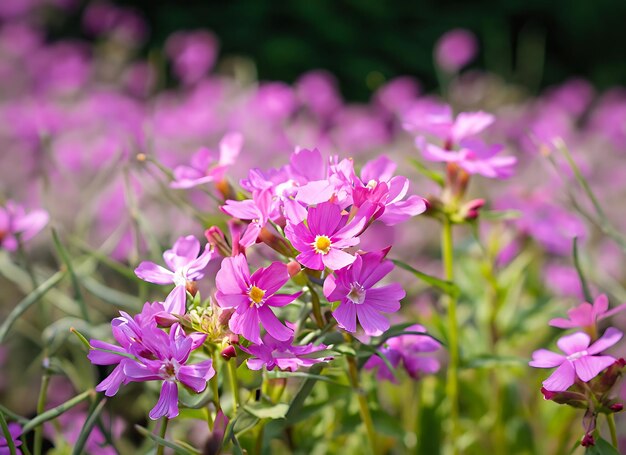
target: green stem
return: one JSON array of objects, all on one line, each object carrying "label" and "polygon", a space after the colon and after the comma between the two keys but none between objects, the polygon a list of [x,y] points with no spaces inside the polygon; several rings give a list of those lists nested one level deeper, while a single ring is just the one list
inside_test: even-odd
[{"label": "green stem", "polygon": [[0,426],[7,442],[8,450],[9,448],[10,455],[16,455],[16,450],[14,442],[9,430],[8,425],[2,412],[0,412]]},{"label": "green stem", "polygon": [[[210,379],[210,383],[212,388],[214,405],[216,409],[216,413],[220,411],[221,409],[219,393],[218,374],[219,373],[216,369],[215,375]],[[213,355],[213,363],[214,369],[217,364],[217,356]]]},{"label": "green stem", "polygon": [[229,380],[231,389],[233,396],[233,413],[236,415],[239,404],[239,388],[237,379],[236,364],[236,359],[230,359],[226,361],[227,365]]},{"label": "green stem", "polygon": [[[456,297],[452,296],[447,296],[447,304],[449,357],[446,391],[450,405],[451,440],[453,445],[453,453],[457,455],[458,451],[456,444],[459,434],[458,374],[459,358],[458,324],[456,312]],[[452,224],[448,218],[443,220],[442,239],[442,256],[444,268],[445,279],[452,282],[454,277],[453,268],[453,245]]]},{"label": "green stem", "polygon": [[610,432],[612,445],[617,449],[618,447],[618,443],[614,414],[607,414],[606,416]]},{"label": "green stem", "polygon": [[[161,427],[160,428],[159,435],[161,439],[165,439],[166,434],[169,421],[169,420],[165,415],[162,419]],[[158,442],[156,444],[156,455],[163,455],[164,453],[164,446]]]},{"label": "green stem", "polygon": [[257,435],[255,446],[255,452],[257,455],[261,455],[263,447],[264,431],[265,423],[260,423],[259,428]]},{"label": "green stem", "polygon": [[347,359],[350,382],[357,392],[361,419],[366,428],[370,446],[373,453],[377,453],[377,438],[373,422],[366,397],[364,393],[360,388],[358,371],[356,361],[354,357],[348,355]]},{"label": "green stem", "polygon": [[320,300],[318,295],[314,289],[313,285],[310,278],[308,282],[308,287],[311,294],[311,298],[313,314],[316,323],[320,329],[323,329],[325,325],[324,320],[321,309],[321,305]]},{"label": "green stem", "polygon": [[[46,373],[43,374],[41,384],[37,407],[37,414],[40,415],[45,411],[45,407],[47,399],[47,391],[50,379],[50,376]],[[34,455],[41,455],[42,451],[43,433],[43,425],[39,425],[35,428],[34,441]]]}]

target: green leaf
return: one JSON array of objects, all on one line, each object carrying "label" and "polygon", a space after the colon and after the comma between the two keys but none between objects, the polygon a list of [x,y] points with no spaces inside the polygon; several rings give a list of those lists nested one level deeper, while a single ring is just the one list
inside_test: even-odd
[{"label": "green leaf", "polygon": [[438,289],[451,297],[456,298],[459,296],[460,292],[459,288],[452,282],[440,279],[419,271],[411,266],[400,260],[392,260],[393,263],[399,267],[413,274],[417,278]]},{"label": "green leaf", "polygon": [[46,293],[60,282],[65,277],[66,271],[59,271],[49,278],[17,304],[17,305],[9,314],[0,327],[0,344],[3,343],[8,332],[17,319],[29,308],[40,300]]},{"label": "green leaf", "polygon": [[[311,392],[318,379],[314,377],[310,377],[303,382],[300,388],[290,403],[289,408],[285,416],[287,422],[290,422],[298,420],[299,415],[304,405],[304,402]],[[309,373],[316,375],[320,374],[324,367],[322,364],[317,364],[309,369]]]},{"label": "green leaf", "polygon": [[285,403],[281,403],[273,405],[267,405],[263,403],[258,402],[248,405],[243,408],[252,415],[260,419],[271,419],[273,420],[285,418],[286,415],[289,409],[289,405]]},{"label": "green leaf", "polygon": [[593,302],[593,298],[590,291],[588,284],[582,269],[580,262],[578,247],[578,237],[574,237],[572,250],[573,260],[581,285],[586,302]]},{"label": "green leaf", "polygon": [[9,431],[8,425],[5,418],[3,413],[0,411],[0,427],[8,448],[10,455],[16,455],[16,449],[15,444],[11,435]]},{"label": "green leaf", "polygon": [[94,390],[88,390],[59,405],[37,416],[29,421],[23,428],[23,434],[24,434],[37,427],[43,423],[56,418],[94,394]]},{"label": "green leaf", "polygon": [[69,273],[74,293],[74,299],[79,305],[83,319],[88,322],[90,322],[89,314],[87,310],[87,306],[81,290],[79,282],[73,266],[66,249],[62,244],[55,229],[51,228],[52,236],[55,247],[62,261],[65,265]]},{"label": "green leaf", "polygon": [[135,429],[142,435],[165,447],[173,449],[176,454],[187,455],[200,455],[201,452],[196,449],[191,449],[180,445],[170,441],[168,441],[152,433],[147,429],[139,425],[135,425]]},{"label": "green leaf", "polygon": [[600,437],[596,437],[595,445],[587,447],[585,451],[585,455],[620,455],[619,451],[615,448],[607,441]]},{"label": "green leaf", "polygon": [[418,172],[436,183],[441,187],[445,187],[445,179],[443,175],[426,167],[425,165],[418,160],[413,158],[409,158],[408,160]]}]

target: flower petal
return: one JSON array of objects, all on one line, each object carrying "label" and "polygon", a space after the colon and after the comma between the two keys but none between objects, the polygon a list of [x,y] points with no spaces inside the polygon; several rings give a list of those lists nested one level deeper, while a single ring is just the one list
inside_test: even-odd
[{"label": "flower petal", "polygon": [[263,306],[258,309],[258,315],[261,322],[266,330],[271,336],[280,341],[285,341],[289,339],[293,336],[294,332],[290,329],[281,323],[269,307]]},{"label": "flower petal", "polygon": [[616,359],[610,356],[584,356],[573,362],[575,370],[577,375],[583,382],[587,382],[597,376],[602,371],[614,363]]},{"label": "flower petal", "polygon": [[169,420],[179,415],[178,406],[178,394],[177,383],[169,381],[164,381],[162,386],[160,395],[157,403],[154,408],[150,411],[149,416],[152,420],[157,420],[162,417],[167,416]]},{"label": "flower petal", "polygon": [[356,305],[352,303],[348,302],[342,302],[339,306],[332,314],[338,323],[339,327],[340,327],[349,332],[356,332]]},{"label": "flower petal", "polygon": [[576,376],[574,368],[569,361],[566,361],[561,364],[552,374],[549,378],[543,381],[543,385],[546,390],[556,392],[567,390],[575,381]]},{"label": "flower petal", "polygon": [[587,350],[591,355],[599,353],[609,348],[614,345],[623,337],[623,333],[619,330],[613,327],[609,327],[605,332],[602,337],[592,344]]},{"label": "flower petal", "polygon": [[533,360],[528,364],[532,367],[539,368],[551,368],[556,367],[562,364],[565,360],[565,356],[553,352],[545,349],[541,349],[533,352],[532,356]]}]

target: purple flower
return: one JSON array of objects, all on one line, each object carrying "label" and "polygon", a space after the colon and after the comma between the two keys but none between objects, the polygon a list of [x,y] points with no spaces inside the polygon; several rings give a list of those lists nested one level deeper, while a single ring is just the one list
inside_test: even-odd
[{"label": "purple flower", "polygon": [[[430,353],[438,351],[441,347],[441,343],[426,335],[418,335],[408,334],[389,338],[379,350],[380,354],[385,356],[391,365],[395,368],[401,365],[405,368],[410,377],[417,380],[424,374],[431,374],[437,372],[440,366],[439,362],[436,358],[428,356],[424,356],[423,353]],[[387,380],[393,382],[398,382],[385,362],[377,355],[372,355],[364,365],[364,369],[378,369],[377,378],[383,380]],[[406,328],[406,331],[422,332],[426,333],[426,329],[422,326],[417,324]]]},{"label": "purple flower", "polygon": [[391,313],[400,310],[400,300],[405,297],[405,293],[400,284],[394,283],[378,287],[374,287],[378,282],[391,272],[394,267],[392,262],[384,259],[387,251],[373,252],[357,255],[354,263],[346,267],[335,271],[335,275],[329,275],[324,282],[324,293],[330,302],[340,301],[340,306],[332,313],[340,327],[350,332],[356,332],[357,317],[366,334],[373,336],[379,335],[389,328],[389,321],[381,313]]},{"label": "purple flower", "polygon": [[578,327],[585,329],[595,327],[597,322],[606,318],[610,317],[619,312],[626,310],[626,303],[620,305],[609,311],[609,302],[606,295],[602,294],[596,298],[593,304],[585,302],[572,309],[568,310],[569,319],[561,318],[557,318],[550,320],[549,325],[564,329],[568,329]]},{"label": "purple flower", "polygon": [[298,346],[292,345],[294,338],[290,338],[284,341],[277,340],[270,335],[264,335],[262,344],[251,345],[248,347],[241,346],[241,350],[253,356],[247,360],[247,366],[252,370],[261,370],[264,365],[269,372],[277,367],[281,370],[286,370],[295,371],[301,367],[309,367],[317,363],[332,360],[332,357],[307,357],[305,356],[326,349],[326,346],[322,344],[316,346],[312,343],[305,345]]},{"label": "purple flower", "polygon": [[557,341],[557,345],[566,355],[559,354],[543,349],[538,350],[533,353],[533,359],[528,365],[538,368],[549,368],[558,367],[547,380],[543,382],[544,389],[554,392],[566,391],[574,383],[577,378],[584,382],[588,382],[599,374],[603,370],[611,365],[617,360],[613,357],[596,355],[617,343],[623,336],[622,332],[615,328],[609,327],[602,337],[590,345],[591,339],[586,333],[580,332],[562,337]]},{"label": "purple flower", "polygon": [[438,65],[447,72],[456,72],[471,61],[476,55],[478,46],[475,35],[470,31],[463,29],[453,29],[441,36],[437,42],[435,48],[435,58]]},{"label": "purple flower", "polygon": [[175,284],[176,286],[169,295],[177,299],[169,299],[171,305],[167,310],[173,313],[184,314],[186,295],[183,290],[191,283],[204,277],[204,271],[213,255],[213,251],[207,246],[200,255],[200,243],[193,235],[178,238],[171,250],[166,250],[163,255],[164,260],[169,270],[152,262],[142,261],[135,270],[135,274],[142,280],[157,284]]},{"label": "purple flower", "polygon": [[423,155],[427,160],[451,163],[456,163],[467,172],[470,174],[479,174],[485,177],[490,178],[504,179],[512,176],[517,162],[516,158],[512,156],[496,156],[503,150],[503,146],[499,145],[494,145],[488,146],[478,139],[464,139],[459,144],[459,149],[454,151],[445,150],[435,145],[428,143],[424,143],[423,138],[419,138],[416,143],[421,150]]},{"label": "purple flower", "polygon": [[240,334],[254,343],[261,344],[260,331],[261,324],[271,336],[279,340],[287,340],[293,336],[293,330],[282,324],[269,307],[281,307],[290,303],[301,294],[275,294],[289,279],[286,265],[276,261],[266,268],[260,268],[251,275],[245,256],[241,254],[234,257],[225,258],[215,279],[217,290],[215,297],[220,307],[225,308],[234,308],[235,312],[230,319],[229,326],[234,333]]},{"label": "purple flower", "polygon": [[395,163],[385,156],[380,157],[365,164],[362,170],[360,179],[355,179],[356,183],[353,193],[353,199],[355,207],[361,207],[366,201],[378,206],[373,217],[388,225],[394,225],[404,221],[425,211],[427,207],[425,200],[419,196],[413,195],[404,200],[409,188],[409,181],[406,177],[393,175],[397,167]]},{"label": "purple flower", "polygon": [[270,189],[258,191],[253,192],[253,198],[241,201],[227,200],[225,205],[220,209],[227,214],[242,220],[249,220],[251,221],[242,235],[239,242],[243,247],[249,247],[255,243],[261,230],[266,225],[270,218],[275,218],[276,214],[272,202],[272,194]]},{"label": "purple flower", "polygon": [[216,374],[210,359],[191,365],[186,364],[195,344],[197,348],[197,341],[186,335],[180,326],[176,324],[171,329],[169,335],[160,329],[152,327],[147,329],[144,340],[150,346],[152,355],[150,358],[138,357],[138,361],[129,361],[124,363],[124,373],[129,381],[136,382],[155,380],[163,380],[159,400],[149,414],[151,419],[156,420],[164,416],[170,419],[178,415],[178,382],[198,393],[202,392],[206,387],[207,381]]},{"label": "purple flower", "polygon": [[315,270],[322,270],[326,267],[332,270],[340,269],[354,262],[356,257],[342,250],[359,244],[359,240],[357,236],[365,227],[368,217],[360,216],[348,223],[348,214],[343,214],[339,206],[331,202],[327,202],[308,209],[307,223],[303,222],[296,224],[288,222],[285,232],[286,237],[300,253],[296,258],[302,265]]},{"label": "purple flower", "polygon": [[[17,449],[22,443],[19,437],[21,436],[22,430],[21,426],[17,423],[9,423],[8,425],[9,433],[16,449],[16,454],[18,455],[22,454],[21,450]],[[10,451],[8,446],[8,442],[3,432],[0,429],[0,455],[9,455]]]},{"label": "purple flower", "polygon": [[222,180],[226,171],[236,160],[239,154],[243,144],[243,136],[238,133],[229,133],[224,136],[220,142],[219,147],[219,160],[215,162],[214,152],[206,148],[202,148],[192,156],[190,166],[184,165],[177,166],[174,170],[174,176],[175,180],[169,186],[173,188],[184,189],[191,188],[205,183],[214,182],[218,182]]},{"label": "purple flower", "polygon": [[174,33],[166,42],[166,52],[168,56],[172,61],[173,69],[177,77],[185,84],[192,84],[197,82],[205,76],[214,64],[217,57],[218,41],[215,35],[205,30],[199,30],[195,31],[186,31]]},{"label": "purple flower", "polygon": [[0,207],[0,247],[10,251],[15,251],[18,247],[19,241],[25,242],[29,240],[39,233],[48,222],[49,216],[47,212],[43,210],[34,210],[27,214],[24,207],[12,201],[8,201],[5,207]]}]

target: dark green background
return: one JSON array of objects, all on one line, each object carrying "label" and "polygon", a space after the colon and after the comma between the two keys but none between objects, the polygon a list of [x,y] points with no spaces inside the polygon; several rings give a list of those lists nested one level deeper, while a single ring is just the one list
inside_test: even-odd
[{"label": "dark green background", "polygon": [[[449,28],[465,27],[475,31],[481,43],[481,53],[472,66],[487,68],[512,81],[524,84],[532,90],[562,81],[572,76],[584,76],[601,88],[626,83],[626,0],[524,0],[498,1],[322,0],[125,0],[116,3],[137,8],[147,17],[152,32],[149,45],[161,45],[172,30],[208,27],[220,37],[222,54],[250,55],[258,65],[259,78],[292,81],[302,72],[315,68],[326,68],[337,76],[343,93],[349,99],[365,100],[371,93],[372,84],[366,82],[368,73],[379,72],[386,78],[407,74],[417,76],[428,90],[436,87],[436,78],[432,61],[432,48],[437,38]],[[545,48],[545,61],[541,56]]]}]

